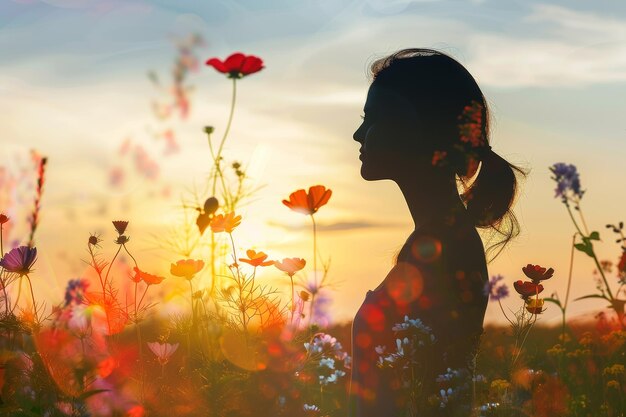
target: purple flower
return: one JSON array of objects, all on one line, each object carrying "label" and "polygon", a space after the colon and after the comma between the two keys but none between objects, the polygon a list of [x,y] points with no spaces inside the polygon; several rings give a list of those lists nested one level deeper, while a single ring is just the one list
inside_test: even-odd
[{"label": "purple flower", "polygon": [[556,163],[548,169],[555,175],[551,178],[557,182],[557,186],[555,190],[555,197],[559,197],[559,196],[565,200],[568,198],[568,194],[572,194],[580,199],[583,196],[584,192],[581,188],[579,175],[575,166],[571,164],[560,163]]},{"label": "purple flower", "polygon": [[0,261],[0,266],[4,268],[8,272],[15,273],[22,276],[30,273],[32,266],[36,260],[37,254],[37,248],[25,246],[20,246],[9,251]]},{"label": "purple flower", "polygon": [[69,280],[65,292],[65,304],[66,306],[73,303],[77,304],[81,304],[83,302],[89,283],[86,279],[82,279],[77,279]]},{"label": "purple flower", "polygon": [[498,282],[505,278],[501,275],[495,275],[485,284],[484,289],[484,294],[489,297],[491,301],[498,301],[508,296],[509,295],[509,291],[507,287],[504,283],[497,285]]}]

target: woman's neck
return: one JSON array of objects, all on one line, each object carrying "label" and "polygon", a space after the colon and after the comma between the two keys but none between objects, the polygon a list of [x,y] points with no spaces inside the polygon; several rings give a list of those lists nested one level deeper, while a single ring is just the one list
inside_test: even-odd
[{"label": "woman's neck", "polygon": [[433,220],[450,218],[455,219],[465,214],[466,210],[456,187],[456,183],[452,181],[441,180],[437,181],[426,181],[418,179],[405,179],[396,182],[399,186],[407,203],[416,230],[425,224]]}]

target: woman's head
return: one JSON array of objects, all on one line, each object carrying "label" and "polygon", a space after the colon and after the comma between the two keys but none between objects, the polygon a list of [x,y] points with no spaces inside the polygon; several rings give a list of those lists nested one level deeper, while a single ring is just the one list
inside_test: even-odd
[{"label": "woman's head", "polygon": [[[502,236],[502,240],[490,248],[501,247],[518,233],[518,225],[510,209],[517,190],[516,173],[523,174],[522,170],[512,165],[489,149],[489,112],[483,94],[471,74],[456,60],[440,52],[429,49],[404,49],[374,62],[370,68],[372,81],[364,109],[365,113],[363,123],[354,134],[354,139],[362,144],[362,177],[367,180],[388,179],[396,180],[409,172],[420,182],[444,178],[456,185],[457,175],[464,187],[462,196],[467,206],[467,211],[477,227],[490,228]],[[480,166],[480,171],[472,183],[468,183]]]}]

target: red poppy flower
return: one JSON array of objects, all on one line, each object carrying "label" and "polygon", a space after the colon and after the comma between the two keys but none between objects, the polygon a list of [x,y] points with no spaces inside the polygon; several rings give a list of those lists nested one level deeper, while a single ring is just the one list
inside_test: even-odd
[{"label": "red poppy flower", "polygon": [[537,284],[533,282],[529,282],[527,281],[523,282],[520,280],[514,282],[514,287],[517,292],[522,296],[522,298],[526,299],[531,296],[536,295],[542,292],[544,288],[541,284]]},{"label": "red poppy flower", "polygon": [[527,266],[522,268],[522,270],[527,277],[531,279],[535,284],[539,283],[539,281],[548,279],[552,277],[554,273],[554,269],[552,268],[547,269],[538,265],[527,264]]},{"label": "red poppy flower", "polygon": [[6,214],[0,213],[0,224],[4,224],[4,223],[8,222],[9,218],[5,215]]},{"label": "red poppy flower", "polygon": [[228,74],[228,78],[238,79],[257,72],[264,68],[262,59],[253,55],[245,55],[239,52],[231,54],[224,62],[217,58],[211,58],[206,61],[206,65],[214,67],[219,72]]},{"label": "red poppy flower", "polygon": [[281,202],[291,209],[297,212],[309,215],[316,213],[319,208],[328,202],[332,194],[331,190],[322,185],[310,186],[308,194],[303,188],[291,193],[288,200],[284,200]]}]

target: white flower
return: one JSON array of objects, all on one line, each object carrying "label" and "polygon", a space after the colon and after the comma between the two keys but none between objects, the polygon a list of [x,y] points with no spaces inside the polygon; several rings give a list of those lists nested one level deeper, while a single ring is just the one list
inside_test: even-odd
[{"label": "white flower", "polygon": [[325,366],[329,368],[334,370],[335,368],[335,364],[334,359],[330,358],[322,358],[319,362],[319,367],[323,367]]},{"label": "white flower", "polygon": [[83,338],[87,336],[91,333],[91,309],[84,305],[77,305],[72,308],[71,313],[71,317],[67,323],[68,329],[75,334],[78,338]]}]

